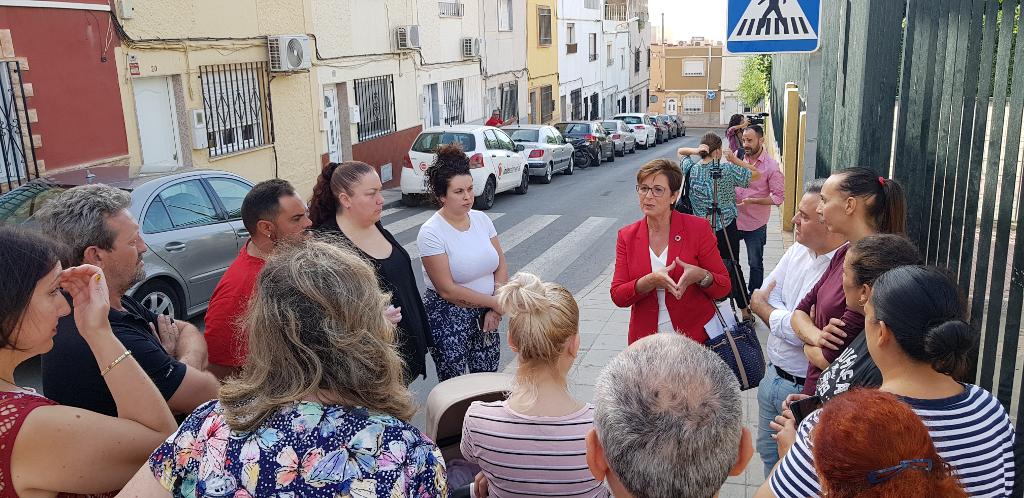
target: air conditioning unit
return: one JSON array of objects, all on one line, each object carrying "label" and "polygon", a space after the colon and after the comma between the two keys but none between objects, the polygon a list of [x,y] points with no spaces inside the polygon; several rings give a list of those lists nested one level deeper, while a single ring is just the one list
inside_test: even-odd
[{"label": "air conditioning unit", "polygon": [[462,38],[462,55],[464,59],[476,58],[480,56],[480,38],[466,38]]},{"label": "air conditioning unit", "polygon": [[419,26],[417,25],[409,25],[407,26],[401,26],[397,28],[395,33],[396,37],[396,47],[400,50],[417,49],[421,48]]},{"label": "air conditioning unit", "polygon": [[271,72],[293,72],[311,69],[311,50],[309,37],[305,35],[276,35],[268,37],[268,43],[270,67]]}]

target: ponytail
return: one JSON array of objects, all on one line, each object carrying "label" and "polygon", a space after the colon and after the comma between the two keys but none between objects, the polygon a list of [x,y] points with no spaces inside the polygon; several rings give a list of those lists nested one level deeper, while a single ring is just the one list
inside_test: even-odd
[{"label": "ponytail", "polygon": [[317,178],[309,204],[309,216],[312,222],[312,228],[320,228],[323,224],[336,215],[338,204],[337,196],[332,192],[331,185],[333,175],[340,163],[331,162],[323,167],[322,172]]},{"label": "ponytail", "polygon": [[868,199],[866,209],[870,222],[875,230],[879,233],[902,234],[906,233],[906,221],[907,213],[905,193],[900,183],[895,180],[878,176],[873,170],[863,167],[851,167],[836,173],[842,177],[838,188],[849,196]]},{"label": "ponytail", "polygon": [[722,149],[723,143],[721,137],[711,131],[702,137],[700,144],[707,146],[709,150],[707,152],[701,151],[697,154],[703,159],[705,159],[716,151]]}]

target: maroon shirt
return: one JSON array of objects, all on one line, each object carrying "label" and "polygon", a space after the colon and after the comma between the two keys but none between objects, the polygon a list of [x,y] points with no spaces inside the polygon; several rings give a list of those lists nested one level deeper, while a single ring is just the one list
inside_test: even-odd
[{"label": "maroon shirt", "polygon": [[[863,331],[864,317],[860,312],[847,308],[843,286],[843,266],[849,244],[845,244],[837,250],[828,268],[819,281],[795,308],[809,314],[813,305],[815,313],[812,317],[816,328],[824,329],[832,318],[839,318],[846,324],[842,329],[847,335],[839,349],[822,348],[824,358],[830,363],[834,361],[850,343]],[[823,370],[809,363],[803,390],[803,394],[814,395],[817,382]]]}]

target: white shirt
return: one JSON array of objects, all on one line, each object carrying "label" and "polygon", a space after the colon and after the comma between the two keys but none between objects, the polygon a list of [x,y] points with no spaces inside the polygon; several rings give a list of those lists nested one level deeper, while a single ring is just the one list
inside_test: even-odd
[{"label": "white shirt", "polygon": [[[666,290],[659,288],[657,294],[659,308],[658,321],[658,332],[670,332],[675,331],[673,327],[666,303]],[[667,266],[667,252],[668,248],[667,245],[660,255],[656,254],[653,249],[649,248],[652,271],[657,271]]]},{"label": "white shirt", "polygon": [[805,246],[795,242],[786,252],[766,279],[763,287],[773,280],[777,284],[768,297],[768,302],[775,310],[771,313],[769,321],[770,333],[767,344],[767,357],[772,364],[797,377],[806,377],[808,362],[803,351],[803,342],[792,329],[791,318],[794,311],[801,300],[815,285],[827,269],[837,249],[819,256]]},{"label": "white shirt", "polygon": [[[499,264],[499,257],[491,241],[497,234],[493,224],[489,217],[480,211],[469,211],[470,227],[465,231],[458,230],[452,226],[437,212],[421,226],[416,242],[421,257],[425,257],[443,254],[447,255],[451,274],[454,282],[459,285],[485,295],[492,295],[494,291],[494,274]],[[437,291],[424,268],[423,272],[424,282],[427,288]]]}]

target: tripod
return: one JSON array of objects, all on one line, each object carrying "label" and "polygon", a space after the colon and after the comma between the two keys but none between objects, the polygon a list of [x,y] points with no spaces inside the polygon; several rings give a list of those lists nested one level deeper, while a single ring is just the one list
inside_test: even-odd
[{"label": "tripod", "polygon": [[[728,252],[729,257],[723,259],[727,266],[734,291],[729,299],[733,299],[738,295],[743,308],[749,309],[749,299],[738,259],[738,255],[734,252],[727,227],[723,225],[722,230]],[[711,217],[711,225],[714,230],[722,215],[719,199],[719,183],[723,175],[721,165],[718,160],[714,160],[710,169],[712,180],[712,202],[707,214]]]}]

